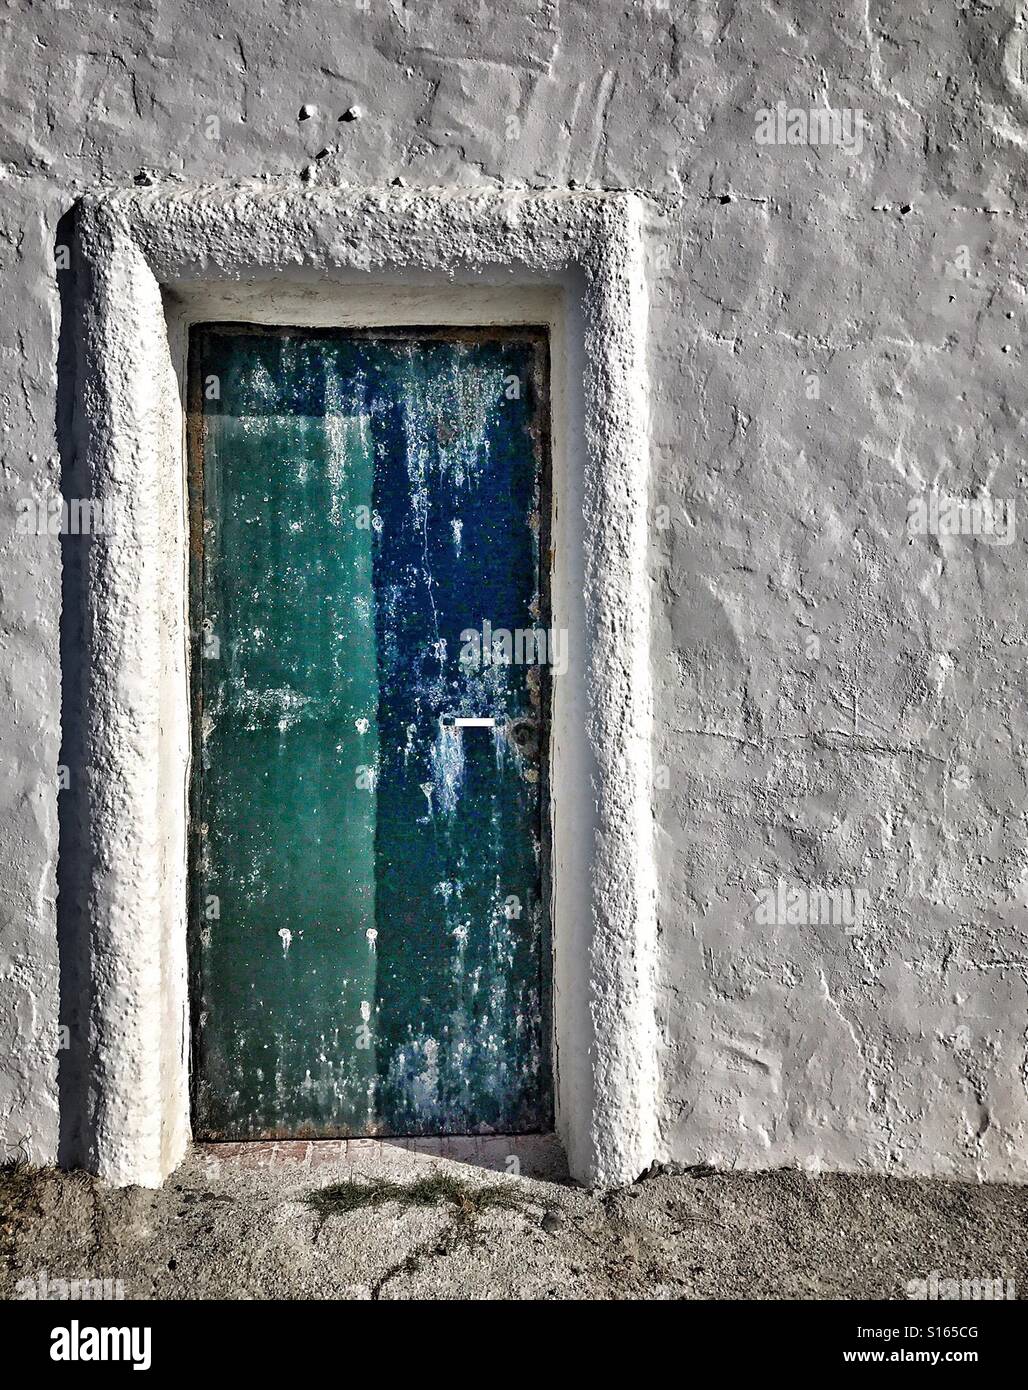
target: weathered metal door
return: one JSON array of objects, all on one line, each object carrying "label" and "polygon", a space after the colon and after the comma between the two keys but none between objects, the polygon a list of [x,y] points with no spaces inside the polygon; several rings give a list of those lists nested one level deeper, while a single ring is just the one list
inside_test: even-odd
[{"label": "weathered metal door", "polygon": [[190,347],[190,461],[194,731],[191,833],[191,948],[195,1132],[205,1138],[536,1131],[552,1123],[548,1042],[547,837],[543,810],[549,669],[566,655],[548,625],[546,571],[547,348],[544,332],[525,329],[332,331],[212,325],[193,330]]}]

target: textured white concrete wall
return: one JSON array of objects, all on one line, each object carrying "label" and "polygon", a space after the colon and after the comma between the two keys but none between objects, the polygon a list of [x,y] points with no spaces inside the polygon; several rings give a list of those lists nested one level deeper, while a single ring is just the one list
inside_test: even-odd
[{"label": "textured white concrete wall", "polygon": [[[649,532],[654,594],[654,792],[660,879],[660,1154],[687,1162],[788,1163],[1020,1178],[1028,1168],[1028,828],[1025,795],[1028,504],[1021,491],[1028,386],[1023,368],[1028,259],[1022,206],[1028,131],[1024,14],[1014,0],[968,8],[908,0],[742,6],[723,0],[612,5],[602,0],[513,0],[490,8],[429,0],[197,7],[157,0],[105,10],[68,0],[68,7],[18,5],[0,18],[0,246],[5,331],[0,342],[0,729],[0,1129],[5,1150],[43,1161],[58,1153],[58,1000],[73,1037],[90,1024],[77,1002],[91,997],[76,914],[89,911],[75,831],[75,777],[58,813],[58,762],[73,766],[82,725],[74,687],[61,689],[62,549],[66,647],[74,645],[78,552],[69,542],[17,532],[18,502],[75,487],[65,370],[71,347],[54,249],[73,240],[65,217],[82,194],[150,180],[188,184],[242,176],[321,184],[636,189],[647,209],[653,493]],[[908,505],[935,483],[944,495],[1015,502],[1014,538],[909,533]],[[758,113],[776,105],[863,113],[858,137],[811,144],[809,119],[791,127],[801,143],[760,143]],[[867,895],[858,923],[800,891],[820,887]],[[62,1052],[66,1117],[98,1104]],[[781,882],[786,911],[768,911],[759,891]],[[80,1142],[64,1120],[64,1152]]]}]

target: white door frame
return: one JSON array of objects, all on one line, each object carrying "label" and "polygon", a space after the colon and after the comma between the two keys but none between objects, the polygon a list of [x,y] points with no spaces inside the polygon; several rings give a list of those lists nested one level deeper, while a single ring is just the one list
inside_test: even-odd
[{"label": "white door frame", "polygon": [[190,714],[187,660],[187,528],[185,476],[185,350],[190,322],[223,319],[318,325],[545,323],[550,328],[553,437],[552,623],[569,634],[569,671],[554,680],[551,738],[553,1033],[557,1128],[574,1178],[598,1187],[632,1182],[655,1158],[657,1067],[653,996],[655,893],[652,830],[644,287],[637,202],[626,194],[381,192],[257,185],[246,187],[125,191],[83,202],[76,224],[76,436],[91,494],[119,524],[89,542],[87,572],[87,844],[89,848],[89,1034],[86,1051],[93,1110],[83,1161],[111,1183],[157,1186],[178,1163],[189,1141],[186,843]]}]

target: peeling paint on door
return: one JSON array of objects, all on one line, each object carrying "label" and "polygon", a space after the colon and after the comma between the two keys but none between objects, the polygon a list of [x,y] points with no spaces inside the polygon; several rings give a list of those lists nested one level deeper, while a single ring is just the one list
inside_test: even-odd
[{"label": "peeling paint on door", "polygon": [[221,324],[193,330],[190,365],[194,732],[191,941],[195,1131],[206,1137],[527,1132],[552,1123],[548,1027],[547,835],[543,812],[549,677],[545,640],[503,643],[503,634],[545,634],[547,356],[543,330],[285,330]]}]

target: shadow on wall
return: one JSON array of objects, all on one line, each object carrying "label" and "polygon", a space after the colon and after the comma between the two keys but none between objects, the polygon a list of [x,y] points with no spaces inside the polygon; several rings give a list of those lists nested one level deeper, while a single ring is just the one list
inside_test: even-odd
[{"label": "shadow on wall", "polygon": [[[93,1103],[88,1094],[88,1052],[91,1032],[88,886],[90,878],[88,820],[88,754],[86,746],[87,651],[86,630],[86,581],[89,535],[70,534],[71,527],[63,526],[61,538],[62,572],[62,607],[60,629],[61,697],[61,742],[58,808],[59,825],[57,921],[61,1039],[64,1044],[58,1054],[59,1165],[66,1168],[86,1165],[93,1148]],[[60,218],[54,250],[58,274],[60,309],[55,430],[59,455],[63,499],[88,498],[92,493],[75,446],[75,408],[77,312],[75,295],[85,288],[77,284],[79,270],[74,261],[75,209]]]}]

